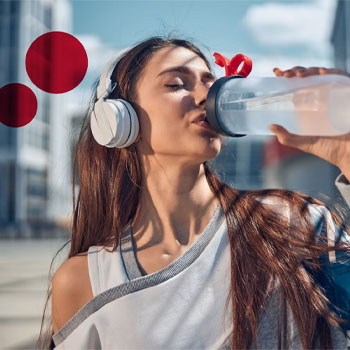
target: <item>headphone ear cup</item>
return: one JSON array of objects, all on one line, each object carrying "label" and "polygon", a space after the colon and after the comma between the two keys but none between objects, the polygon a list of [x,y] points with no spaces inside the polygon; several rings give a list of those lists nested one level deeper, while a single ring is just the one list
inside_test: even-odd
[{"label": "headphone ear cup", "polygon": [[115,133],[117,120],[116,119],[115,112],[109,104],[102,100],[98,100],[95,104],[93,110],[91,114],[90,123],[92,133],[97,143],[103,146],[107,146],[115,137]]},{"label": "headphone ear cup", "polygon": [[92,132],[95,139],[99,144],[110,148],[115,147],[122,148],[128,146],[134,142],[139,132],[139,125],[137,116],[135,111],[129,103],[121,99],[114,100],[110,99],[108,100],[98,100],[95,104],[91,117],[90,123]]},{"label": "headphone ear cup", "polygon": [[119,101],[124,104],[130,118],[130,130],[129,135],[123,147],[127,147],[132,144],[136,140],[139,133],[139,122],[137,114],[135,110],[130,103],[124,100],[120,99],[116,101]]}]

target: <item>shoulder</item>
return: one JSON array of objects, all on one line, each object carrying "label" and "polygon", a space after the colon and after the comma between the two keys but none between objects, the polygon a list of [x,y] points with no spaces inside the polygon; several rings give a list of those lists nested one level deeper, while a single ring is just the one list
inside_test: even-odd
[{"label": "shoulder", "polygon": [[87,253],[86,251],[65,261],[57,270],[52,281],[52,323],[54,332],[61,328],[77,311],[93,297],[89,275]]},{"label": "shoulder", "polygon": [[65,286],[65,290],[73,292],[75,288],[80,286],[81,282],[85,281],[88,276],[88,265],[87,252],[85,252],[70,258],[63,263],[57,270],[54,276],[53,281],[53,286]]}]

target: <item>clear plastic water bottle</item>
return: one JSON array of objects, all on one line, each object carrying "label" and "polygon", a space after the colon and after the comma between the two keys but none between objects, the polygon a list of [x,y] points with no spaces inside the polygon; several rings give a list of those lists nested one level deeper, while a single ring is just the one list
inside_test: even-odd
[{"label": "clear plastic water bottle", "polygon": [[286,128],[289,132],[301,135],[336,135],[350,132],[350,78],[339,75],[331,74],[327,75],[318,75],[307,77],[266,77],[262,78],[254,77],[244,78],[240,76],[229,76],[218,79],[212,86],[208,94],[206,106],[208,123],[219,133],[226,136],[263,135],[274,135],[267,127],[271,124],[279,124]]}]

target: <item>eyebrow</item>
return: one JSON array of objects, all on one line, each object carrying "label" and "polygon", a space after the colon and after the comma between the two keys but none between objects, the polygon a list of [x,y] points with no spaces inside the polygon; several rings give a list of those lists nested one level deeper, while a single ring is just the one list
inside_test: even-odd
[{"label": "eyebrow", "polygon": [[[159,73],[157,76],[158,77],[164,74],[171,72],[177,72],[189,75],[193,74],[191,70],[187,67],[183,66],[176,66],[167,69]],[[212,73],[208,72],[203,72],[202,76],[203,75],[206,78],[212,80],[216,80],[216,78]]]}]

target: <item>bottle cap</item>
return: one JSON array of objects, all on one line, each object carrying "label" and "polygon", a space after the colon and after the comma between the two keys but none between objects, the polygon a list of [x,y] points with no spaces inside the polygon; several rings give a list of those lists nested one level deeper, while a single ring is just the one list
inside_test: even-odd
[{"label": "bottle cap", "polygon": [[[225,68],[225,73],[226,77],[234,75],[239,75],[245,77],[247,77],[250,73],[252,69],[252,60],[248,57],[242,54],[238,54],[236,55],[230,60],[224,56],[216,52],[212,55],[215,57],[215,63],[220,66]],[[238,72],[238,67],[240,66],[243,61],[243,64],[240,70]]]}]

